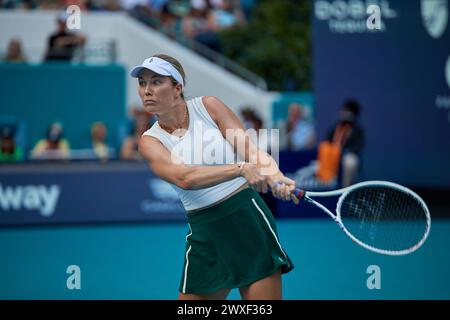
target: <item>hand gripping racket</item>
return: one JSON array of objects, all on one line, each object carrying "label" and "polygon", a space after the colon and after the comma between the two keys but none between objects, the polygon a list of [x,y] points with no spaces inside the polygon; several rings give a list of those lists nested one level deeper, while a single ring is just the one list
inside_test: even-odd
[{"label": "hand gripping racket", "polygon": [[[403,186],[388,181],[368,181],[355,184],[345,188],[327,192],[310,192],[297,188],[292,192],[297,198],[305,201],[319,208],[329,215],[353,241],[367,249],[381,254],[392,255],[403,255],[411,253],[419,248],[426,240],[430,230],[431,220],[429,211],[424,201],[413,191]],[[311,197],[329,197],[331,196],[339,196],[335,214]]]}]

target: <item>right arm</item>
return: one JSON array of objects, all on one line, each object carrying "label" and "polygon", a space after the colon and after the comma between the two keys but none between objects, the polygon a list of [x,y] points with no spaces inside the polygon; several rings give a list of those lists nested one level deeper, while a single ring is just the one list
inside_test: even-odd
[{"label": "right arm", "polygon": [[241,169],[238,164],[234,164],[211,166],[191,166],[176,162],[171,159],[171,154],[167,148],[163,146],[161,142],[155,138],[148,136],[142,136],[139,142],[139,151],[149,163],[149,165],[153,172],[162,179],[183,189],[198,189],[205,188],[242,176],[250,183],[260,179],[265,179],[259,173],[258,169],[254,165],[247,163]]}]

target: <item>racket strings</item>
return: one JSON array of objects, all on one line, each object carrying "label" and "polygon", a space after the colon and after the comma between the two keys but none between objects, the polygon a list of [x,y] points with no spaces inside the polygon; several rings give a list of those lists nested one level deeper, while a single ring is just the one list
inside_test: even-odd
[{"label": "racket strings", "polygon": [[349,233],[353,235],[358,240],[370,246],[381,250],[394,251],[399,251],[411,248],[421,241],[425,234],[428,226],[427,212],[417,197],[407,191],[388,186],[366,186],[355,189],[344,195],[340,202],[340,206],[338,209],[342,222]]}]

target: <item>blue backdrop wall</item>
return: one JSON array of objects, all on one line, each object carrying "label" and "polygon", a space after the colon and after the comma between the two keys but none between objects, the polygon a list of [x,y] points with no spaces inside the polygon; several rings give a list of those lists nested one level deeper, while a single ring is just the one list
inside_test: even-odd
[{"label": "blue backdrop wall", "polygon": [[416,186],[450,187],[450,27],[448,19],[449,3],[445,0],[418,1],[388,0],[390,1],[374,1],[381,6],[381,30],[368,30],[367,25],[366,1],[312,1],[313,6],[314,90],[316,105],[316,117],[319,136],[323,138],[327,129],[338,117],[337,111],[346,98],[356,98],[362,105],[361,123],[365,129],[366,145],[363,158],[364,179],[383,179]]}]

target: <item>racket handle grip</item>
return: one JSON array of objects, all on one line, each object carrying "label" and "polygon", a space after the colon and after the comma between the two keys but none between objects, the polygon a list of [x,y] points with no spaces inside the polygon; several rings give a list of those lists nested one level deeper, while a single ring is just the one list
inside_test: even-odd
[{"label": "racket handle grip", "polygon": [[305,190],[304,190],[300,188],[295,188],[292,192],[295,196],[296,197],[299,199],[303,199],[305,195]]},{"label": "racket handle grip", "polygon": [[[304,198],[306,192],[304,192],[306,191],[300,188],[295,188],[291,193],[298,199],[300,200]],[[278,185],[282,183],[278,182],[274,185]]]}]

